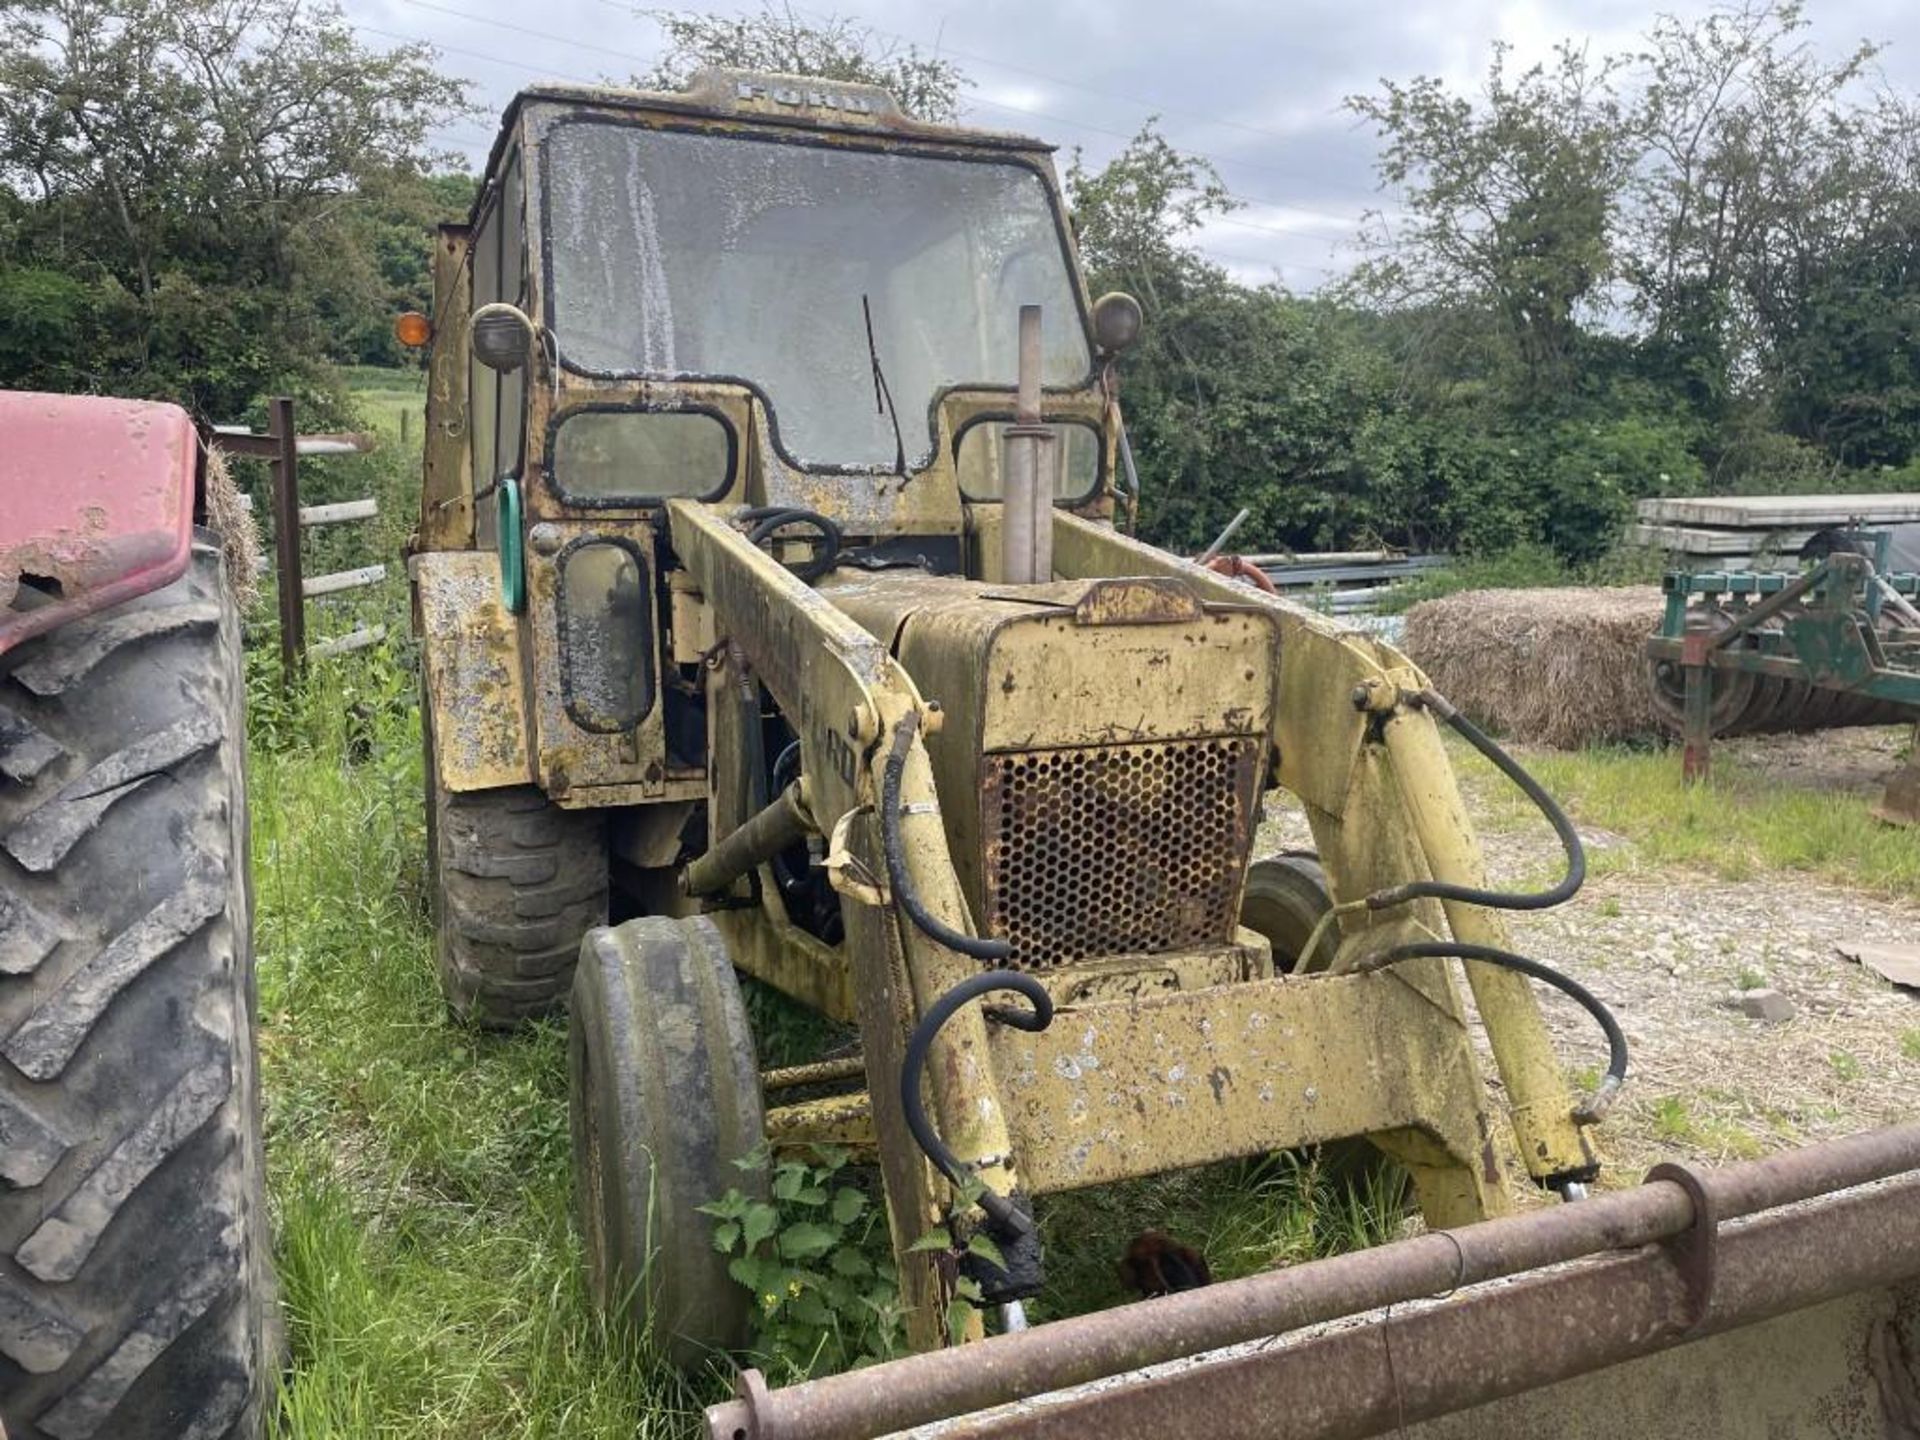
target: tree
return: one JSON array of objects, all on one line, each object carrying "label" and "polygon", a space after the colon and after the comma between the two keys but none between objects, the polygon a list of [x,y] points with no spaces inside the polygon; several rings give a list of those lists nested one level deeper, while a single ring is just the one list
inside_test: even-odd
[{"label": "tree", "polygon": [[792,6],[766,0],[761,11],[731,17],[660,10],[642,11],[664,30],[670,49],[652,72],[635,79],[643,88],[679,90],[697,70],[709,67],[762,71],[876,85],[888,90],[907,113],[928,122],[951,122],[958,114],[960,95],[971,83],[954,62],[895,41],[852,19],[829,15],[812,24],[802,20]]},{"label": "tree", "polygon": [[1611,226],[1616,195],[1630,162],[1627,136],[1613,82],[1616,66],[1566,42],[1557,48],[1552,65],[1535,65],[1516,77],[1508,75],[1509,47],[1496,44],[1480,100],[1454,94],[1436,77],[1383,81],[1380,94],[1350,96],[1346,106],[1374,126],[1384,142],[1377,166],[1383,182],[1404,188],[1403,217],[1396,228],[1380,222],[1365,236],[1377,252],[1354,276],[1355,293],[1396,308],[1419,307],[1445,317],[1488,317],[1497,359],[1517,373],[1524,396],[1539,401],[1564,392],[1580,333],[1580,315],[1600,301],[1614,272]]},{"label": "tree", "polygon": [[41,362],[14,353],[5,383],[65,383],[180,399],[201,413],[231,419],[266,387],[309,378],[331,347],[326,298],[359,259],[349,242],[364,190],[419,180],[430,128],[463,107],[464,84],[437,74],[426,46],[367,49],[332,0],[13,0],[0,19],[0,188],[7,196],[6,260],[32,279],[0,284],[0,320],[27,310],[52,327]]}]

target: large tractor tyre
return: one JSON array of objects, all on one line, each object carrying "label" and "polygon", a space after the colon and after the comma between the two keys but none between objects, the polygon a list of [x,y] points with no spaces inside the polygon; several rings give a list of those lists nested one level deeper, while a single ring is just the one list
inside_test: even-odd
[{"label": "large tractor tyre", "polygon": [[[1317,974],[1327,970],[1339,938],[1336,932],[1323,935],[1319,946],[1302,968],[1301,956],[1310,938],[1333,904],[1322,866],[1311,855],[1285,854],[1255,861],[1249,868],[1241,911],[1241,923],[1269,940],[1278,974]],[[1398,1214],[1411,1200],[1411,1181],[1404,1168],[1364,1139],[1334,1141],[1319,1147],[1318,1169],[1354,1198],[1377,1202],[1382,1208]]]},{"label": "large tractor tyre", "polygon": [[570,1114],[575,1192],[594,1299],[682,1369],[695,1369],[713,1354],[745,1345],[753,1298],[728,1275],[727,1258],[711,1244],[712,1220],[698,1209],[736,1188],[759,1200],[768,1199],[766,1172],[736,1166],[762,1146],[765,1120],[754,1047],[737,978],[717,928],[705,917],[645,917],[590,932],[583,944],[572,992],[569,1032]]},{"label": "large tractor tyre", "polygon": [[428,708],[423,699],[428,875],[438,974],[447,1003],[464,1021],[502,1030],[557,1009],[565,1001],[583,934],[607,920],[609,880],[604,814],[594,810],[565,810],[531,785],[454,794],[439,785]]},{"label": "large tractor tyre", "polygon": [[14,1440],[255,1440],[279,1359],[262,1164],[244,770],[243,679],[238,626],[212,536],[196,533],[188,573],[172,585],[27,642],[0,660],[0,1418]]}]

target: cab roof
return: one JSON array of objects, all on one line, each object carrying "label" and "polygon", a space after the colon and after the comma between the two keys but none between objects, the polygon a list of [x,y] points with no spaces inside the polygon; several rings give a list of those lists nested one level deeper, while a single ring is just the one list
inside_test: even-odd
[{"label": "cab roof", "polygon": [[523,108],[535,105],[685,115],[754,122],[809,130],[872,135],[1050,155],[1056,147],[1037,139],[1009,132],[929,123],[908,115],[886,89],[870,84],[760,72],[716,68],[697,71],[683,91],[661,91],[574,85],[536,85],[522,90],[508,103],[486,167],[490,177],[501,160]]}]

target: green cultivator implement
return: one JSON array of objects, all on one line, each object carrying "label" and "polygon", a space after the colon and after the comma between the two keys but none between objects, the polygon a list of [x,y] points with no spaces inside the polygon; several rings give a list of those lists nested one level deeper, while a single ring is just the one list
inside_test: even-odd
[{"label": "green cultivator implement", "polygon": [[[1666,575],[1664,623],[1647,648],[1656,707],[1684,740],[1684,768],[1689,780],[1705,776],[1713,737],[1899,723],[1920,713],[1920,527],[1902,526],[1877,531],[1824,531],[1809,544],[1805,567],[1794,574],[1679,568]],[[1920,753],[1890,784],[1878,813],[1891,822],[1920,824]]]}]

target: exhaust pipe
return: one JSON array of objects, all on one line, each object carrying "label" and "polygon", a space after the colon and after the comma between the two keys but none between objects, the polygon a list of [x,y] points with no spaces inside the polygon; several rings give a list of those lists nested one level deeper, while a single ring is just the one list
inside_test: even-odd
[{"label": "exhaust pipe", "polygon": [[1010,584],[1046,583],[1052,581],[1054,433],[1042,423],[1041,395],[1042,347],[1041,306],[1026,305],[1019,311],[1018,381],[1015,423],[1004,432],[1003,476],[1003,580]]}]

